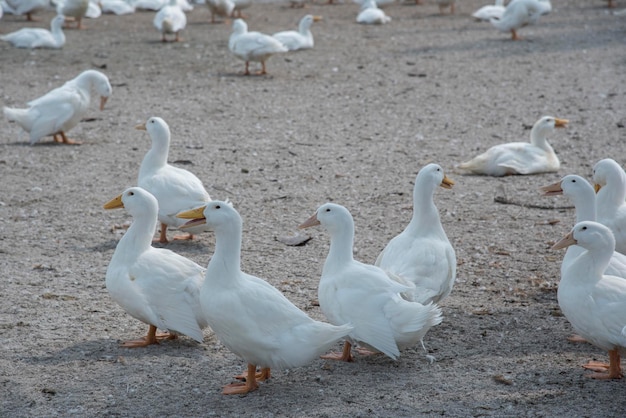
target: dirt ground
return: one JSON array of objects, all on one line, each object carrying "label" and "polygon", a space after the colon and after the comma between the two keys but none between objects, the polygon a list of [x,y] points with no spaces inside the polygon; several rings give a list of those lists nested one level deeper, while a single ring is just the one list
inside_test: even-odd
[{"label": "dirt ground", "polygon": [[[198,5],[189,15],[183,43],[162,45],[149,12],[87,20],[87,31],[66,30],[67,42],[63,50],[19,50],[0,43],[0,103],[19,108],[88,68],[99,69],[109,76],[114,91],[103,113],[93,103],[87,119],[69,134],[83,146],[56,145],[48,137],[32,148],[17,125],[0,122],[0,264],[3,273],[0,288],[0,417],[55,416],[347,416],[624,416],[626,381],[591,381],[580,366],[591,359],[607,360],[606,353],[590,345],[568,343],[571,326],[561,314],[556,299],[561,253],[548,249],[571,228],[575,213],[564,197],[542,198],[537,189],[573,172],[589,178],[593,164],[605,156],[626,163],[626,19],[609,14],[604,0],[554,0],[553,13],[519,32],[526,40],[514,42],[487,23],[474,22],[469,15],[486,1],[459,1],[456,15],[440,15],[433,0],[421,6],[396,4],[384,9],[394,20],[385,26],[359,26],[354,21],[359,7],[350,3],[291,9],[285,4],[256,4],[245,11],[250,29],[268,33],[293,28],[304,13],[322,14],[324,21],[314,25],[315,49],[269,59],[267,76],[242,76],[243,65],[227,48],[230,25],[209,25],[209,11]],[[117,343],[145,334],[148,327],[126,314],[108,295],[104,283],[106,269],[129,216],[124,210],[104,211],[101,205],[135,183],[139,165],[150,144],[146,133],[132,128],[153,115],[167,120],[173,135],[169,158],[201,177],[212,197],[231,200],[244,218],[242,265],[245,271],[267,279],[310,316],[324,320],[316,304],[318,279],[329,247],[329,236],[320,229],[306,230],[314,238],[304,247],[288,247],[275,239],[291,233],[323,203],[332,200],[349,208],[356,221],[355,258],[371,264],[388,240],[402,230],[411,216],[412,186],[417,171],[428,162],[438,162],[456,183],[452,190],[439,189],[435,197],[445,229],[458,254],[458,278],[451,296],[442,303],[445,321],[430,331],[424,342],[435,361],[430,364],[420,346],[404,351],[398,362],[381,356],[361,357],[349,364],[319,360],[299,369],[274,371],[272,379],[247,396],[223,396],[220,389],[246,366],[207,330],[202,345],[185,338],[144,349],[123,349]],[[495,144],[527,139],[531,125],[544,114],[570,119],[569,127],[549,137],[563,164],[559,173],[501,178],[466,175],[454,166]],[[214,237],[206,232],[193,241],[168,243],[167,247],[206,266],[214,247]],[[23,27],[25,19],[6,14],[0,22],[0,33]],[[43,22],[28,25],[46,27],[52,13],[42,13]],[[497,194],[510,204],[493,201]]]}]

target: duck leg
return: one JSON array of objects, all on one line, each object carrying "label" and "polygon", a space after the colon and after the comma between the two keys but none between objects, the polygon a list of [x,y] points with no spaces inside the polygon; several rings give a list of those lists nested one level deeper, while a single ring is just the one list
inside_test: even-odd
[{"label": "duck leg", "polygon": [[515,29],[511,29],[512,36],[512,40],[516,41],[518,40],[522,40],[522,38],[521,37],[517,35],[517,33]]},{"label": "duck leg", "polygon": [[31,12],[27,12],[29,13],[26,13],[27,21],[31,21],[36,22],[41,20],[41,19],[33,17]]},{"label": "duck leg", "polygon": [[[258,384],[256,380],[256,365],[248,364],[248,368],[247,375],[245,382],[236,382],[225,386],[222,393],[226,395],[240,394],[244,394],[253,391],[259,388]],[[269,374],[269,367],[268,369],[267,369]],[[262,369],[262,371],[266,369]]]},{"label": "duck leg", "polygon": [[348,362],[352,362],[353,358],[351,354],[351,342],[346,341],[344,345],[343,351],[341,353],[335,352],[320,356],[320,358],[324,359],[337,360]]},{"label": "duck leg", "polygon": [[623,377],[623,374],[621,368],[621,361],[619,351],[616,349],[612,350],[609,350],[609,364],[598,362],[591,361],[583,366],[586,369],[592,370],[597,372],[587,376],[596,379],[619,379]]},{"label": "duck leg", "polygon": [[249,61],[246,61],[245,64],[245,70],[244,75],[250,75],[249,68]]},{"label": "duck leg", "polygon": [[[255,369],[255,377],[257,381],[264,381],[270,379],[271,375],[271,373],[270,368],[260,368],[262,369],[258,372],[257,373]],[[246,381],[247,377],[247,374],[242,373],[242,374],[235,376],[234,377],[234,378],[242,381]]]},{"label": "duck leg", "polygon": [[167,238],[167,225],[163,223],[161,223],[161,228],[159,238],[158,240],[153,240],[153,242],[157,242],[163,244],[165,244],[169,242]]},{"label": "duck leg", "polygon": [[150,325],[148,333],[145,337],[139,339],[126,341],[120,344],[121,347],[130,348],[135,348],[146,347],[155,344],[159,344],[159,340],[170,339],[175,339],[178,337],[174,334],[168,333],[156,333],[157,329],[154,325]]},{"label": "duck leg", "polygon": [[192,240],[194,239],[194,235],[190,233],[186,233],[188,234],[181,235],[177,235],[173,237],[173,240]]},{"label": "duck leg", "polygon": [[261,64],[262,64],[262,68],[260,72],[259,71],[258,75],[264,75],[268,72],[266,72],[266,68],[265,61],[262,61]]},{"label": "duck leg", "polygon": [[62,143],[70,145],[79,145],[83,143],[80,141],[73,140],[66,137],[65,133],[62,131],[58,133],[61,137],[62,139]]}]

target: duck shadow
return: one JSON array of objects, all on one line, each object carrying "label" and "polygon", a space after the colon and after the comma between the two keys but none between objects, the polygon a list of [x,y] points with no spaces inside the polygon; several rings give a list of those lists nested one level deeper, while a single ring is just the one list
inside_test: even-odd
[{"label": "duck shadow", "polygon": [[81,361],[123,362],[127,359],[139,359],[160,356],[187,358],[194,358],[206,355],[201,348],[201,344],[189,338],[182,336],[172,340],[166,340],[151,346],[140,348],[126,348],[120,346],[120,341],[113,339],[99,339],[79,342],[47,355],[26,357],[21,360],[25,363],[35,365],[58,365]]}]

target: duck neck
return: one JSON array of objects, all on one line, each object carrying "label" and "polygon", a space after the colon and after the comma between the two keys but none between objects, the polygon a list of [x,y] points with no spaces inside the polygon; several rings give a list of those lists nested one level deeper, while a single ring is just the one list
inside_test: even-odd
[{"label": "duck neck", "polygon": [[573,277],[582,284],[589,285],[599,280],[603,277],[604,273],[610,262],[613,252],[609,251],[594,249],[589,250],[584,250],[580,256],[578,256],[570,267],[568,271],[574,273],[568,277]]},{"label": "duck neck", "polygon": [[602,205],[597,207],[598,213],[606,209],[613,211],[623,205],[626,199],[626,175],[620,168],[619,176],[614,176],[615,180],[612,179],[598,191],[597,202],[602,202]]},{"label": "duck neck", "polygon": [[233,282],[233,277],[237,277],[241,271],[241,246],[242,232],[241,225],[238,225],[235,229],[217,228],[215,230],[216,243],[214,253],[209,263],[207,270],[207,278],[211,278],[212,282],[222,280],[228,277],[229,282]]},{"label": "duck neck", "polygon": [[338,266],[353,261],[354,225],[345,225],[337,230],[331,232],[330,247],[326,261],[324,265],[324,270],[330,266]]},{"label": "duck neck", "polygon": [[165,140],[152,140],[152,145],[150,150],[145,155],[140,168],[139,177],[157,170],[167,165],[167,162],[169,150],[169,137],[166,137]]},{"label": "duck neck", "polygon": [[120,249],[119,255],[123,257],[130,254],[142,253],[148,250],[152,244],[152,238],[157,225],[157,213],[153,213],[140,216],[134,217],[131,225],[120,241],[116,250],[116,255]]},{"label": "duck neck", "polygon": [[538,126],[534,126],[531,131],[530,136],[530,143],[548,152],[553,153],[553,149],[548,142],[546,136],[549,130]]},{"label": "duck neck", "polygon": [[434,203],[433,195],[435,190],[426,190],[425,187],[418,182],[416,182],[413,193],[413,213],[411,221],[405,230],[415,232],[419,231],[420,235],[427,233],[432,233],[445,237],[438,210]]},{"label": "duck neck", "polygon": [[596,221],[596,208],[595,199],[596,199],[594,190],[589,186],[589,191],[585,190],[585,192],[575,196],[574,195],[572,199],[575,207],[576,215],[576,223],[584,221]]}]

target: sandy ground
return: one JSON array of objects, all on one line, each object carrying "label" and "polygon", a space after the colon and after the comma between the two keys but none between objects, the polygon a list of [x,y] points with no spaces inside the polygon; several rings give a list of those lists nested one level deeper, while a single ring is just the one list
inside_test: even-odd
[{"label": "sandy ground", "polygon": [[[581,365],[591,359],[606,360],[606,353],[590,345],[566,342],[572,330],[555,301],[562,253],[548,249],[570,229],[575,215],[565,198],[542,198],[536,189],[572,172],[588,177],[595,162],[608,156],[626,162],[626,58],[624,45],[626,20],[610,15],[603,0],[554,1],[554,12],[519,33],[526,39],[515,43],[486,23],[476,23],[468,16],[485,2],[469,0],[458,3],[456,15],[439,15],[436,4],[390,6],[385,10],[394,20],[386,26],[370,27],[355,24],[356,4],[312,5],[304,11],[277,4],[257,4],[246,10],[250,29],[269,33],[294,27],[305,12],[324,15],[324,21],[314,25],[315,49],[270,59],[267,77],[242,77],[243,63],[227,52],[230,25],[208,25],[209,11],[199,5],[190,15],[184,43],[163,45],[152,25],[153,13],[89,20],[85,31],[66,31],[67,43],[62,51],[21,51],[0,43],[0,102],[19,108],[88,68],[100,69],[110,77],[114,92],[104,112],[93,109],[70,136],[85,142],[82,146],[55,145],[48,138],[32,148],[16,124],[0,123],[0,263],[3,273],[0,288],[0,416],[435,416],[622,416],[626,408],[624,382],[587,379]],[[143,335],[148,327],[128,315],[108,296],[104,283],[106,268],[129,216],[125,211],[103,211],[102,204],[135,183],[139,164],[150,143],[146,134],[132,127],[152,116],[162,116],[174,132],[169,159],[199,175],[214,198],[231,199],[244,218],[243,268],[277,286],[295,304],[317,319],[324,319],[315,302],[317,285],[330,240],[321,229],[310,230],[313,239],[303,247],[287,247],[275,238],[291,233],[323,203],[331,200],[349,207],[356,221],[356,259],[371,263],[390,238],[402,230],[410,218],[412,183],[419,168],[432,161],[441,164],[457,186],[435,194],[444,225],[458,255],[458,279],[451,296],[441,304],[446,320],[427,335],[425,343],[435,362],[429,363],[420,347],[404,351],[397,362],[378,355],[347,364],[318,360],[303,368],[274,372],[273,378],[248,396],[222,396],[221,387],[246,366],[208,331],[202,345],[185,338],[144,349],[119,349],[118,342]],[[523,177],[491,178],[463,174],[454,166],[494,144],[527,139],[531,125],[544,114],[570,119],[570,126],[549,138],[563,162],[559,173]],[[171,243],[166,247],[205,265],[214,249],[214,237],[207,232],[194,241]],[[1,33],[23,27],[23,18],[7,15],[0,22]],[[511,204],[496,203],[493,196],[504,194]]]}]

